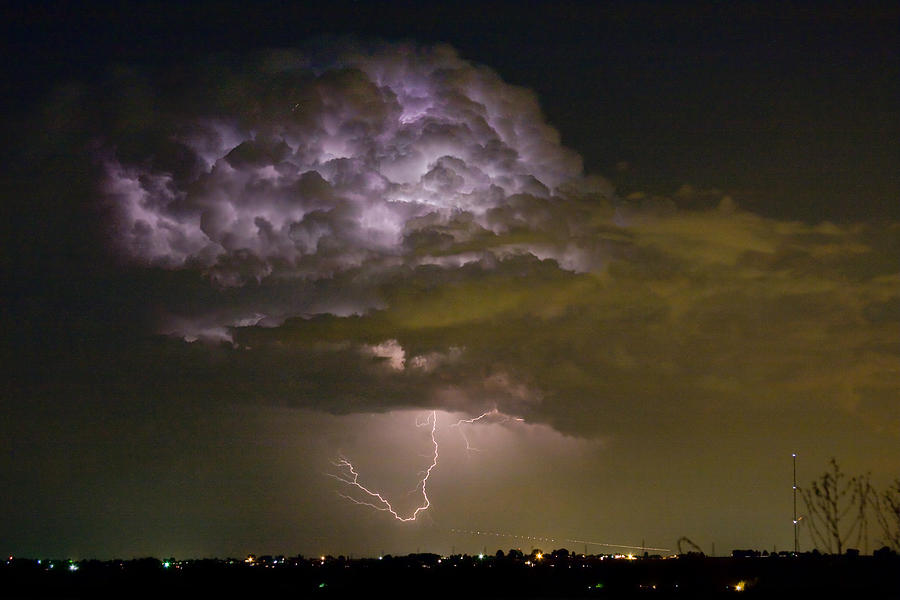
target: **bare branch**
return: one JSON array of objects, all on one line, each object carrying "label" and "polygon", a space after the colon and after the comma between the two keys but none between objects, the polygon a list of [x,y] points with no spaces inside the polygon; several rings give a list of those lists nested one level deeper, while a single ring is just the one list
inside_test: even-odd
[{"label": "bare branch", "polygon": [[869,474],[851,477],[842,472],[836,460],[832,458],[829,462],[829,468],[819,479],[812,482],[808,488],[801,490],[801,495],[809,514],[810,533],[815,546],[828,553],[842,554],[851,540],[858,546],[862,543],[868,549],[868,523],[867,516],[875,494],[871,486]]},{"label": "bare branch", "polygon": [[885,491],[880,494],[873,493],[873,503],[875,515],[882,530],[885,544],[900,552],[900,478],[897,478]]}]

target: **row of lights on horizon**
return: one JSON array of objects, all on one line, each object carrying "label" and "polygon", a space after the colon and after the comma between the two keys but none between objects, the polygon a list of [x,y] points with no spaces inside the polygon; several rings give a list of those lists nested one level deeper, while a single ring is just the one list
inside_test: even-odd
[{"label": "row of lights on horizon", "polygon": [[[799,520],[797,516],[797,510],[796,497],[798,489],[796,475],[796,463],[797,453],[792,453],[793,473],[793,483],[792,487],[793,501],[793,514],[794,552],[799,553]],[[70,559],[68,569],[73,572],[79,569],[79,565]],[[248,564],[254,564],[256,560],[256,556],[251,554],[243,561]],[[626,555],[616,555],[615,558],[626,558],[630,560],[635,559],[634,554],[628,554]],[[167,560],[162,563],[163,568],[169,569],[173,564]],[[543,554],[539,551],[535,556],[535,560],[542,560]],[[325,563],[326,557],[323,555],[319,557],[321,565]],[[483,560],[486,555],[482,552],[477,555],[479,559]],[[47,568],[54,569],[54,564],[50,561]],[[7,563],[8,564],[15,558],[10,554]],[[43,560],[38,559],[36,564],[41,565]],[[383,560],[383,555],[379,555],[379,560]]]}]

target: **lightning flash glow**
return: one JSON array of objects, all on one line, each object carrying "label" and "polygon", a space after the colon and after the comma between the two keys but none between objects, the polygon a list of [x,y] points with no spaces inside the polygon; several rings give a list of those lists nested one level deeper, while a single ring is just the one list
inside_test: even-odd
[{"label": "lightning flash glow", "polygon": [[[419,515],[431,508],[431,501],[427,492],[428,481],[439,460],[439,446],[436,435],[437,429],[437,411],[432,411],[424,421],[416,420],[416,427],[430,427],[430,435],[433,451],[431,463],[421,474],[420,478],[412,493],[420,492],[422,496],[421,504],[405,516],[399,512],[388,498],[381,492],[363,485],[360,481],[360,474],[349,459],[341,457],[332,464],[340,470],[338,474],[327,474],[352,489],[356,495],[339,493],[340,496],[357,505],[368,507],[378,511],[389,513],[396,520],[402,522],[416,521]],[[493,531],[460,529],[449,529],[451,533],[459,534],[497,537],[549,543],[565,542],[612,548],[646,551],[669,551],[668,548],[609,543],[581,539],[523,535]],[[512,420],[521,422],[525,419],[504,414],[496,407],[475,417],[458,420],[448,426],[459,430],[465,442],[467,451],[479,451],[471,445],[463,427],[481,422],[506,423]]]},{"label": "lightning flash glow", "polygon": [[503,414],[496,408],[483,413],[477,417],[469,419],[461,419],[449,427],[458,428],[465,442],[467,452],[479,452],[480,450],[472,446],[468,437],[462,425],[467,424],[472,424],[487,418],[494,417],[500,417],[497,422],[504,423],[512,419],[523,422],[523,418],[513,417]]},{"label": "lightning flash glow", "polygon": [[[439,448],[436,436],[437,426],[436,411],[432,411],[424,421],[415,420],[417,428],[430,426],[433,451],[432,462],[421,474],[421,478],[411,493],[422,493],[422,502],[415,510],[403,517],[382,492],[374,490],[360,483],[360,474],[350,460],[342,456],[332,464],[340,470],[338,474],[326,473],[331,477],[348,486],[356,492],[356,496],[340,493],[339,495],[355,504],[368,507],[391,514],[397,520],[403,522],[415,521],[421,513],[427,510],[432,505],[427,493],[427,481],[438,464]],[[514,420],[520,422],[524,419],[504,414],[495,408],[471,419],[461,419],[449,426],[459,430],[465,442],[467,451],[479,451],[471,445],[462,425],[470,425],[488,419],[496,423],[504,423]]]},{"label": "lightning flash glow", "polygon": [[359,474],[350,461],[343,457],[333,464],[343,472],[339,475],[328,474],[332,477],[358,491],[363,499],[344,494],[338,494],[356,504],[373,508],[373,509],[390,513],[397,520],[403,522],[415,521],[420,513],[427,510],[432,505],[427,494],[427,482],[438,461],[438,444],[435,436],[437,423],[436,416],[436,411],[432,411],[426,422],[416,422],[417,427],[431,425],[431,440],[433,448],[432,462],[423,473],[421,478],[414,491],[421,489],[423,501],[409,516],[401,516],[394,507],[390,501],[379,492],[371,490],[359,482]]}]

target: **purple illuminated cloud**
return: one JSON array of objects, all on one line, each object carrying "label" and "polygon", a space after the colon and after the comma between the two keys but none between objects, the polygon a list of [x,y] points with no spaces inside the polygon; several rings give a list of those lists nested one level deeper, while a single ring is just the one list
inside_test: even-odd
[{"label": "purple illuminated cloud", "polygon": [[560,145],[558,133],[545,123],[532,93],[504,83],[490,70],[467,63],[446,47],[424,49],[391,45],[371,54],[342,51],[328,67],[312,69],[309,57],[285,54],[269,58],[245,81],[246,73],[218,74],[220,89],[242,88],[243,103],[210,98],[166,122],[169,143],[178,149],[180,164],[194,167],[178,174],[162,160],[126,160],[116,155],[114,139],[105,161],[104,192],[116,215],[115,244],[132,261],[174,269],[202,269],[220,286],[238,286],[272,276],[318,279],[367,264],[394,264],[409,259],[410,247],[403,242],[423,229],[433,232],[465,214],[479,228],[494,232],[504,227],[491,212],[528,201],[510,199],[516,194],[547,200],[560,185],[581,178],[581,158]]},{"label": "purple illuminated cloud", "polygon": [[[129,102],[115,102],[100,131],[101,199],[111,216],[110,236],[117,255],[160,281],[158,333],[166,334],[176,359],[178,376],[193,381],[213,373],[234,396],[266,398],[343,413],[416,407],[478,413],[495,408],[565,431],[589,434],[668,423],[672,413],[700,423],[713,405],[728,411],[764,404],[762,387],[774,398],[822,398],[870,423],[896,429],[896,332],[896,224],[808,224],[767,219],[740,209],[726,193],[685,187],[668,199],[637,194],[621,200],[600,177],[583,175],[579,155],[563,147],[529,91],[505,83],[492,71],[465,61],[449,48],[383,44],[366,50],[343,44],[309,55],[285,51],[238,63],[216,63],[155,79],[131,74],[116,84]],[[221,364],[178,338],[230,347]],[[185,376],[180,364],[212,365]],[[630,408],[636,401],[644,408],[638,418]],[[867,356],[856,365],[845,356]]]}]

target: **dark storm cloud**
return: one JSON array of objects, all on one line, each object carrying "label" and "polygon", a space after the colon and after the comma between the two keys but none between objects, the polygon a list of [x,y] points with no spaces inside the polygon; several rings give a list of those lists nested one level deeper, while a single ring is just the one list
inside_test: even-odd
[{"label": "dark storm cloud", "polygon": [[104,192],[118,220],[114,232],[118,249],[137,262],[171,268],[200,268],[222,286],[237,286],[272,275],[316,280],[359,265],[388,261],[398,254],[405,224],[412,219],[464,210],[479,218],[517,192],[548,197],[550,190],[580,174],[580,158],[558,144],[558,134],[544,123],[531,93],[502,83],[495,74],[462,61],[449,48],[388,47],[364,55],[348,49],[327,60],[283,53],[252,63],[247,70],[221,69],[169,98],[165,92],[127,106],[123,118],[142,119],[151,108],[161,115],[108,138]]},{"label": "dark storm cloud", "polygon": [[[101,316],[54,377],[85,381],[86,394],[178,398],[193,402],[259,402],[309,406],[340,413],[422,406],[474,412],[492,407],[575,434],[630,433],[754,413],[773,416],[810,410],[837,410],[888,431],[900,430],[894,399],[900,380],[898,224],[814,225],[763,218],[741,209],[723,192],[683,188],[670,197],[616,197],[603,179],[583,176],[579,159],[543,120],[535,96],[462,59],[447,47],[338,45],[319,54],[272,53],[247,61],[210,61],[172,74],[116,73],[105,87],[86,90],[63,106],[89,126],[93,159],[98,169],[93,189],[111,251],[122,261],[109,288],[132,295],[106,330]],[[151,306],[152,326],[129,312],[144,301]]]}]

